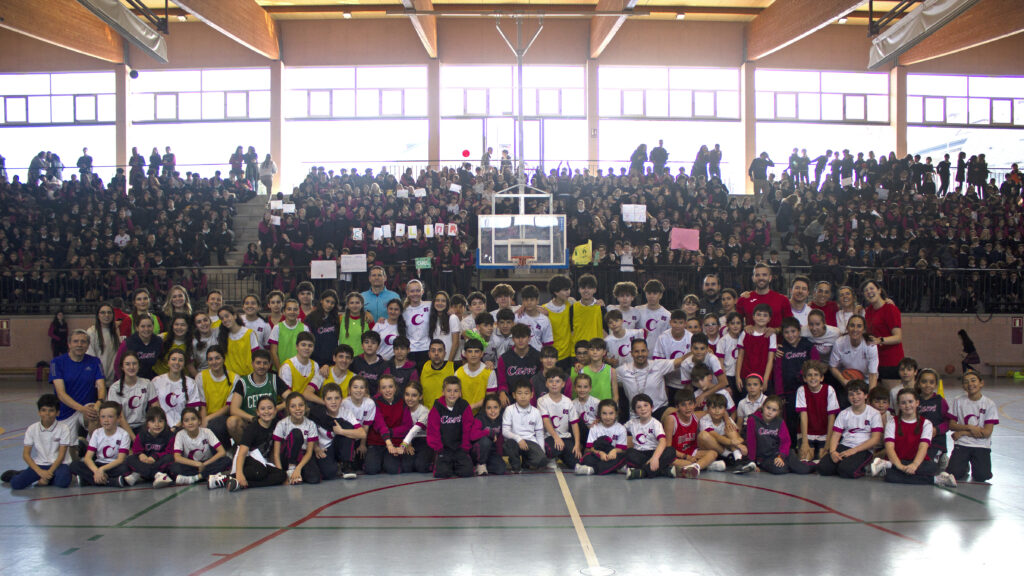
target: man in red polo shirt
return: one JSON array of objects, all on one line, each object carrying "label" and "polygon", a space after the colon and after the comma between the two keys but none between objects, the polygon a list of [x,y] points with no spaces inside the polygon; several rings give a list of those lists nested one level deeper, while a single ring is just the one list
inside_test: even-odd
[{"label": "man in red polo shirt", "polygon": [[781,322],[784,318],[793,316],[789,298],[769,288],[772,278],[772,274],[770,266],[760,261],[753,269],[754,292],[744,292],[736,304],[736,311],[743,315],[747,326],[753,325],[753,312],[756,305],[763,303],[767,304],[773,309],[769,327],[777,329],[781,326]]}]

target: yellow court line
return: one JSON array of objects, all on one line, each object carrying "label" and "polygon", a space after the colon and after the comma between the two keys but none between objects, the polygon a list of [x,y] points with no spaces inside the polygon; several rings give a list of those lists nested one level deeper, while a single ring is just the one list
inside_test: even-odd
[{"label": "yellow court line", "polygon": [[1019,423],[1024,423],[1024,420],[1019,419],[1009,415],[1005,410],[1005,407],[1011,404],[1015,403],[1019,401],[1019,399],[1016,399],[1005,402],[997,407],[997,409],[1001,416]]},{"label": "yellow court line", "polygon": [[599,569],[600,565],[594,549],[588,536],[564,476],[560,469],[556,468],[555,473],[560,489],[585,556],[590,570]]},{"label": "yellow court line", "polygon": [[5,429],[1,427],[0,428],[0,435],[3,435],[5,433]]}]

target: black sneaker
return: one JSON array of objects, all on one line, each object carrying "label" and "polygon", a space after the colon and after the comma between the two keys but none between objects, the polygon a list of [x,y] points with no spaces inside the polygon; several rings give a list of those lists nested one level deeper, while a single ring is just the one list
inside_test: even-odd
[{"label": "black sneaker", "polygon": [[8,483],[17,475],[18,471],[16,470],[8,470],[3,472],[0,476],[0,480],[4,483]]}]

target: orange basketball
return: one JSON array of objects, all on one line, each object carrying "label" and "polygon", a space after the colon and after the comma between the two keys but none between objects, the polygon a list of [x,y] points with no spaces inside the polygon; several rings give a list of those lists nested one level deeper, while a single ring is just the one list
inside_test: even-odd
[{"label": "orange basketball", "polygon": [[864,380],[864,375],[861,371],[854,369],[846,369],[841,372],[844,379],[850,380]]}]

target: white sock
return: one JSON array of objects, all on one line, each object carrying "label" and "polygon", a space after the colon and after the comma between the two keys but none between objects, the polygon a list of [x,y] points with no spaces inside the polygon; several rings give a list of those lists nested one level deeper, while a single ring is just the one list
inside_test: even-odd
[{"label": "white sock", "polygon": [[738,461],[742,459],[743,458],[742,453],[740,450],[736,449],[732,452],[734,458]]}]

